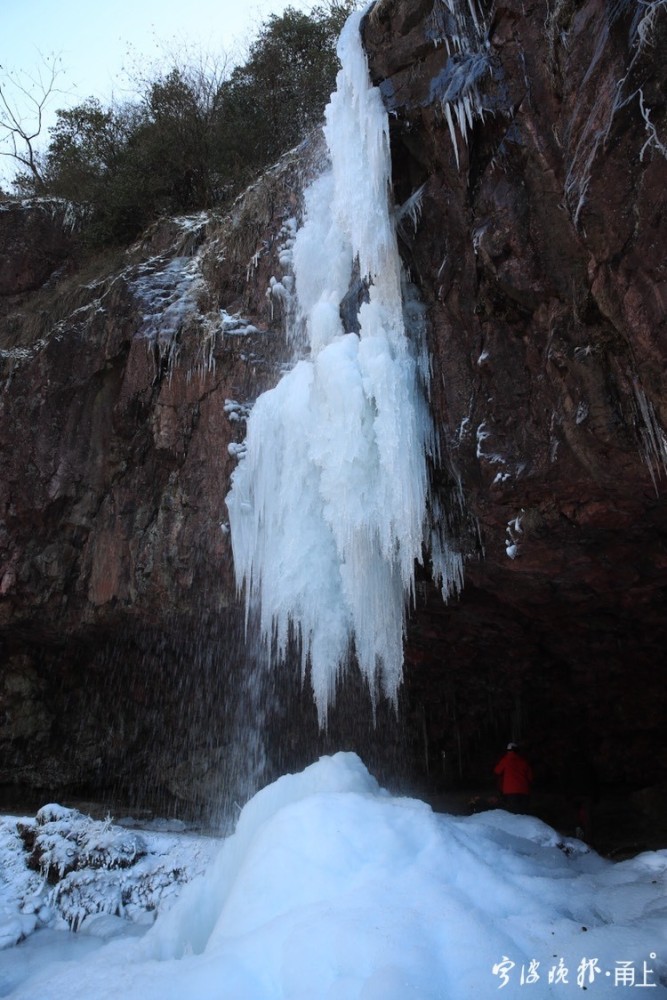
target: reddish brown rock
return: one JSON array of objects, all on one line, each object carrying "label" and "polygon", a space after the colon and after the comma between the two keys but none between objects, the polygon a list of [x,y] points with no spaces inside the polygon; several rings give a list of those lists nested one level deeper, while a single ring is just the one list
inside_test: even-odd
[{"label": "reddish brown rock", "polygon": [[40,288],[47,280],[71,255],[80,225],[80,217],[73,205],[59,199],[35,198],[22,201],[4,200],[0,198],[0,296],[11,295]]},{"label": "reddish brown rock", "polygon": [[[234,588],[224,501],[244,428],[224,402],[248,403],[277,378],[284,352],[280,306],[266,297],[285,220],[299,210],[296,164],[289,159],[241,198],[228,217],[166,221],[97,275],[72,275],[35,293],[4,297],[0,356],[0,630],[4,660],[0,783],[146,797],[175,796],[201,801],[224,789],[248,702],[266,732],[273,769],[292,768],[341,745],[357,748],[381,776],[402,769],[433,786],[488,781],[495,752],[511,735],[527,741],[541,787],[557,787],[573,750],[590,755],[602,780],[640,787],[665,780],[667,524],[665,190],[667,12],[663,4],[636,6],[599,0],[504,0],[477,8],[434,0],[381,0],[366,18],[364,33],[372,74],[388,106],[402,255],[426,310],[433,371],[430,396],[444,457],[432,480],[466,560],[466,583],[460,598],[446,605],[423,572],[408,630],[400,726],[382,704],[373,730],[367,694],[354,676],[342,690],[327,733],[317,737],[312,700],[301,689],[297,663],[276,679],[256,679]],[[238,333],[222,322],[221,308],[252,323],[257,332]],[[270,685],[275,717],[264,716],[263,686]]]},{"label": "reddish brown rock", "polygon": [[283,276],[277,255],[287,236],[281,230],[294,211],[295,162],[289,158],[239,201],[229,217],[201,216],[157,224],[136,247],[100,263],[92,280],[72,264],[72,275],[29,295],[21,282],[4,304],[0,359],[0,639],[4,670],[0,683],[0,784],[108,793],[115,788],[153,799],[168,788],[168,768],[177,768],[202,745],[227,744],[232,677],[245,666],[242,617],[237,608],[225,499],[236,460],[232,447],[244,437],[244,410],[264,388],[276,381],[286,352],[282,315],[265,297],[271,275]]},{"label": "reddish brown rock", "polygon": [[[658,54],[667,41],[665,5],[610,5],[601,0],[554,3],[509,1],[477,8],[480,32],[462,5],[426,4],[417,24],[401,1],[377,5],[366,20],[364,37],[374,81],[380,86],[389,109],[396,199],[400,204],[421,186],[419,223],[401,227],[403,255],[429,309],[433,407],[447,457],[439,477],[446,494],[451,477],[460,478],[468,531],[466,585],[460,600],[446,609],[425,584],[408,636],[408,683],[433,767],[440,748],[456,760],[456,774],[488,773],[492,745],[513,734],[528,741],[543,778],[557,778],[570,744],[587,742],[605,779],[649,783],[664,775],[666,702],[664,681],[667,425],[665,194],[667,188],[665,66]],[[450,108],[467,94],[478,109],[465,141],[456,123],[457,164],[443,102],[443,81],[450,81]],[[455,65],[480,66],[474,89],[451,86]],[[452,36],[464,26],[468,40],[459,52]]]}]

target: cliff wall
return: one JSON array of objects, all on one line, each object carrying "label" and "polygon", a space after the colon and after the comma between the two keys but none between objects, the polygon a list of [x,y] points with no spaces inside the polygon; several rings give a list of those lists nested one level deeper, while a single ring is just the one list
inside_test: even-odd
[{"label": "cliff wall", "polygon": [[[511,735],[527,742],[543,784],[559,781],[573,752],[591,757],[602,779],[643,787],[667,780],[664,667],[667,548],[666,242],[667,134],[664,1],[636,6],[595,0],[500,0],[492,6],[428,0],[380,0],[365,19],[364,38],[372,74],[390,114],[394,190],[402,255],[423,307],[432,366],[430,396],[443,458],[432,474],[434,495],[467,560],[461,597],[446,605],[424,571],[409,624],[400,739],[391,725],[393,753],[430,784],[486,781],[492,754]],[[193,803],[210,797],[231,754],[239,688],[256,653],[245,644],[243,614],[236,599],[224,500],[243,438],[246,407],[278,378],[288,353],[282,333],[290,303],[289,250],[300,211],[300,188],[319,157],[317,143],[289,156],[238,201],[231,212],[161,222],[128,252],[82,263],[73,255],[72,231],[55,210],[5,204],[0,212],[0,238],[15,262],[0,273],[0,639],[4,667],[0,687],[0,786],[97,793],[113,790],[140,800],[156,789]],[[290,766],[333,746],[346,724],[339,720],[320,738],[295,667],[276,727],[276,767]],[[359,712],[358,725],[380,758],[386,733]]]},{"label": "cliff wall", "polygon": [[526,739],[545,773],[558,774],[573,746],[588,747],[607,777],[646,783],[664,775],[667,758],[662,733],[665,711],[662,653],[665,641],[667,417],[665,199],[667,180],[664,47],[667,39],[667,12],[662,4],[614,4],[599,0],[469,4],[378,2],[366,20],[365,39],[372,74],[389,108],[396,202],[405,207],[400,231],[404,258],[428,308],[433,403],[445,456],[439,478],[451,511],[452,480],[460,485],[464,518],[457,517],[468,539],[467,583],[459,604],[445,608],[427,586],[408,641],[409,673],[429,739],[455,757],[462,738],[469,755],[490,724]]}]

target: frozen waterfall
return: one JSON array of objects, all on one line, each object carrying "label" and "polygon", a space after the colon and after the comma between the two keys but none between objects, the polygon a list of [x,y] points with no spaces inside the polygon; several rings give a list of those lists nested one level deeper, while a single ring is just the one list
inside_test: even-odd
[{"label": "frozen waterfall", "polygon": [[[401,680],[406,607],[413,593],[415,560],[420,561],[427,531],[428,457],[434,450],[433,432],[420,375],[426,367],[406,335],[401,289],[401,271],[390,199],[390,160],[387,117],[378,90],[371,86],[360,36],[361,13],[354,12],[343,30],[338,49],[342,67],[326,115],[325,133],[332,165],[306,193],[305,222],[297,235],[294,253],[299,318],[305,323],[310,345],[310,359],[299,361],[277,386],[258,399],[249,418],[245,455],[238,465],[227,500],[237,583],[245,592],[247,610],[258,605],[262,636],[278,661],[285,655],[291,625],[300,638],[304,674],[309,664],[321,724],[334,692],[336,677],[353,648],[374,697],[378,689],[394,701]],[[338,306],[348,291],[356,263],[369,295],[358,311],[359,334],[344,330]],[[440,551],[432,556],[437,577],[443,576],[443,592],[460,583],[461,557]]]}]

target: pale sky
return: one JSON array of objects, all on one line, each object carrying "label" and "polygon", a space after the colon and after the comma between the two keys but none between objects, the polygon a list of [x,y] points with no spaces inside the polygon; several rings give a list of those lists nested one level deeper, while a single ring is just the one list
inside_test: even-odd
[{"label": "pale sky", "polygon": [[[315,0],[146,0],[110,0],[100,3],[95,0],[0,0],[0,66],[6,71],[35,75],[40,65],[40,56],[61,55],[63,72],[57,84],[62,92],[50,104],[51,109],[77,104],[89,96],[99,97],[105,104],[113,95],[120,99],[129,94],[129,81],[125,71],[138,67],[148,71],[158,62],[166,63],[166,54],[183,48],[220,58],[242,56],[261,25],[273,13],[282,13],[287,6],[306,11],[315,5]],[[9,164],[5,157],[0,157],[0,180],[7,176]]]}]

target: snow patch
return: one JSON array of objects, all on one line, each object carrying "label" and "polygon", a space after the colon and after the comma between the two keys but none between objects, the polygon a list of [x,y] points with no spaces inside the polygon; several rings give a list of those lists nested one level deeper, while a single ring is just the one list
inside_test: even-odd
[{"label": "snow patch", "polygon": [[80,929],[92,915],[101,914],[122,918],[122,922],[144,926],[152,924],[157,914],[173,904],[183,885],[204,870],[213,856],[216,845],[206,838],[193,838],[183,853],[173,838],[154,826],[148,841],[146,832],[137,832],[108,820],[93,820],[75,810],[52,803],[41,808],[34,819],[0,817],[0,948],[10,947],[36,931],[47,927]]},{"label": "snow patch", "polygon": [[513,560],[519,555],[519,544],[520,540],[523,535],[522,522],[523,508],[518,516],[507,522],[505,546],[507,556]]},{"label": "snow patch", "polygon": [[251,324],[239,314],[230,314],[225,310],[221,308],[220,313],[221,326],[224,336],[247,336],[260,333],[257,327]]}]

